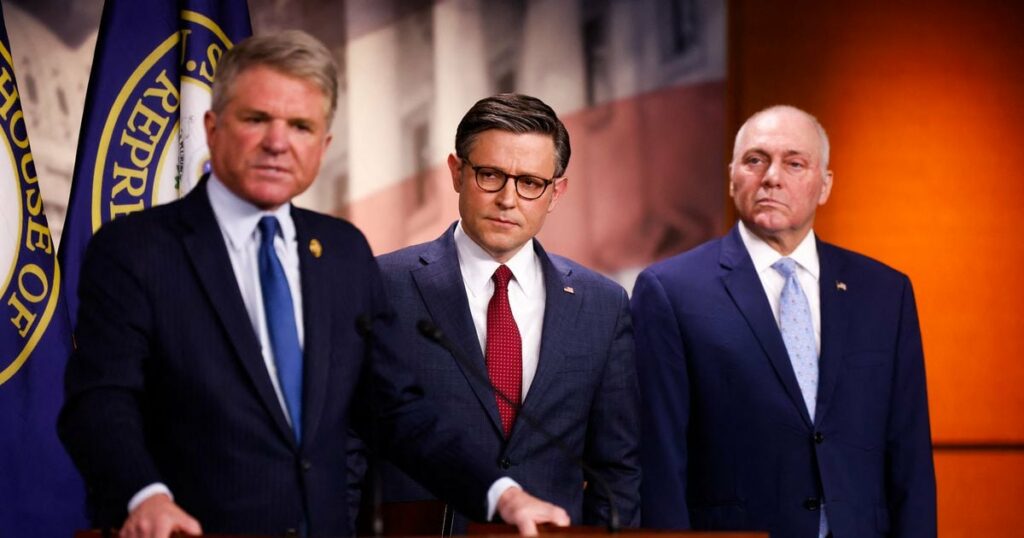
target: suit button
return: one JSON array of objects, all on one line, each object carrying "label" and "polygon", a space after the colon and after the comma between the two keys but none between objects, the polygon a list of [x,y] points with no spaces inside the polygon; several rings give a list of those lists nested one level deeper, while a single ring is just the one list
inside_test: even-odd
[{"label": "suit button", "polygon": [[803,504],[804,508],[810,511],[817,511],[820,507],[820,500],[817,498],[807,498]]},{"label": "suit button", "polygon": [[499,461],[499,467],[502,469],[507,469],[511,468],[512,464],[511,460],[507,457],[505,457]]},{"label": "suit button", "polygon": [[297,530],[293,528],[290,528],[285,531],[285,536],[289,538],[293,537],[297,537],[299,535]]},{"label": "suit button", "polygon": [[311,470],[313,465],[312,464],[309,460],[305,459],[301,460],[301,467],[303,471],[307,472]]},{"label": "suit button", "polygon": [[820,432],[816,432],[814,435],[814,442],[818,444],[819,444],[823,443],[824,439],[824,435]]}]

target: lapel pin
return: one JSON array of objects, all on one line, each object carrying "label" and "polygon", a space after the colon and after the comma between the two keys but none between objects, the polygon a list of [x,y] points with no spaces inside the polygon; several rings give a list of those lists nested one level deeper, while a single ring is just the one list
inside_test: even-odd
[{"label": "lapel pin", "polygon": [[321,243],[315,238],[310,240],[309,245],[309,249],[312,254],[316,258],[320,258],[322,254],[323,249]]},{"label": "lapel pin", "polygon": [[574,288],[570,286],[567,286],[563,288],[563,290],[564,292],[570,294],[574,294]]},{"label": "lapel pin", "polygon": [[836,288],[841,291],[847,291],[847,286],[845,282],[840,281],[836,281]]}]

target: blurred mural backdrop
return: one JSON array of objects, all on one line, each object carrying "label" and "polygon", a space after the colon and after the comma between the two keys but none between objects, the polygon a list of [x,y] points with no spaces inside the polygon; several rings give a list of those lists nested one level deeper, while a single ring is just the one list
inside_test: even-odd
[{"label": "blurred mural backdrop", "polygon": [[[341,68],[339,111],[332,126],[334,137],[317,183],[296,202],[302,206],[348,218],[364,230],[377,254],[436,237],[457,217],[457,200],[444,161],[453,148],[457,122],[475,101],[493,93],[511,91],[536,95],[552,106],[568,126],[573,148],[568,195],[547,222],[541,238],[546,247],[619,279],[629,288],[638,270],[653,261],[696,245],[726,227],[724,187],[726,72],[726,3],[710,0],[248,0],[255,34],[302,27],[324,41],[334,52]],[[63,227],[82,112],[103,0],[7,0],[3,4],[50,224],[58,241]]]}]

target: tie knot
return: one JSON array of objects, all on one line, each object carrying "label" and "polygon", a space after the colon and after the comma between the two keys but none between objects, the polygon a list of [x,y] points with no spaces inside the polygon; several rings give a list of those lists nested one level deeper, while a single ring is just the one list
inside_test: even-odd
[{"label": "tie knot", "polygon": [[272,244],[274,239],[277,235],[279,228],[279,223],[276,217],[272,216],[263,216],[257,224],[261,234],[261,241],[264,243],[268,243]]},{"label": "tie knot", "polygon": [[796,263],[793,259],[786,257],[780,259],[771,266],[774,269],[787,279],[794,274],[796,270]]},{"label": "tie knot", "polygon": [[491,279],[495,282],[496,288],[501,289],[506,289],[509,282],[513,276],[511,270],[506,265],[502,264],[497,269]]}]

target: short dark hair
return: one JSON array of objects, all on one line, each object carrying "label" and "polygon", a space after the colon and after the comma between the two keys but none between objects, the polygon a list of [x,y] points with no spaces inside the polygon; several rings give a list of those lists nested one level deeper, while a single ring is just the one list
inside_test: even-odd
[{"label": "short dark hair", "polygon": [[336,109],[338,93],[337,66],[330,52],[323,43],[311,35],[300,30],[287,30],[276,33],[252,36],[240,42],[223,54],[217,67],[213,84],[211,109],[218,114],[222,112],[232,95],[236,78],[244,71],[252,67],[263,66],[273,69],[283,74],[310,82],[321,90],[325,99],[325,116],[329,127]]},{"label": "short dark hair", "polygon": [[531,96],[512,93],[502,93],[477,101],[464,116],[458,125],[455,141],[456,156],[467,159],[478,134],[494,129],[520,134],[537,133],[551,136],[554,144],[556,169],[555,177],[563,176],[568,165],[571,152],[568,132],[551,107],[539,99]]}]

